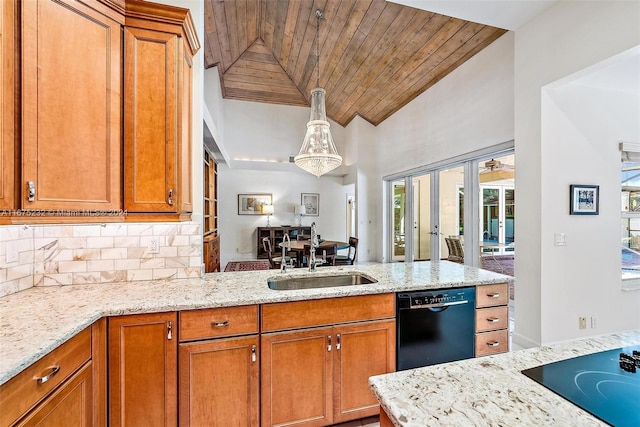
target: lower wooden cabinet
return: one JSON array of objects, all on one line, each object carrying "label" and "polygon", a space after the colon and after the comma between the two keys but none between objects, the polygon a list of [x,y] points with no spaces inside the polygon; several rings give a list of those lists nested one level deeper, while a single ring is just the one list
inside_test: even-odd
[{"label": "lower wooden cabinet", "polygon": [[90,361],[37,407],[14,426],[65,427],[69,426],[88,427],[93,426],[92,376],[92,366]]},{"label": "lower wooden cabinet", "polygon": [[262,397],[261,406],[262,425],[287,425],[324,426],[378,414],[379,408],[377,401],[369,389],[368,377],[394,371],[395,364],[395,320],[384,320],[263,334],[261,338],[262,355],[261,382]]},{"label": "lower wooden cabinet", "polygon": [[507,283],[498,284],[482,285],[476,287],[476,305],[475,322],[476,326],[475,343],[475,356],[478,357],[495,354],[503,353],[509,351],[509,333],[508,329],[509,323],[508,313],[509,289]]},{"label": "lower wooden cabinet", "polygon": [[177,336],[177,312],[147,314],[110,317],[108,321],[109,333],[108,355],[109,365],[109,414],[110,426],[163,426],[168,427],[177,425]]},{"label": "lower wooden cabinet", "polygon": [[105,374],[106,370],[104,348],[100,345],[104,340],[104,318],[76,335],[8,381],[0,386],[0,426],[35,426],[44,427],[91,426],[100,427],[106,425],[105,408],[106,400],[102,389],[106,388]]},{"label": "lower wooden cabinet", "polygon": [[245,337],[218,339],[180,344],[179,349],[180,393],[179,398],[180,426],[209,426],[213,427],[240,426],[259,426],[259,342],[257,334]]}]

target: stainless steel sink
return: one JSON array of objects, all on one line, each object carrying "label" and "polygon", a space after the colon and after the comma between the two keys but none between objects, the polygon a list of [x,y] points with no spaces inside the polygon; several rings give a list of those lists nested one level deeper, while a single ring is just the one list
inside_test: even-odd
[{"label": "stainless steel sink", "polygon": [[277,290],[293,290],[332,287],[336,287],[376,283],[378,281],[361,273],[349,273],[345,274],[324,276],[282,277],[273,277],[268,279],[268,285],[270,289]]}]

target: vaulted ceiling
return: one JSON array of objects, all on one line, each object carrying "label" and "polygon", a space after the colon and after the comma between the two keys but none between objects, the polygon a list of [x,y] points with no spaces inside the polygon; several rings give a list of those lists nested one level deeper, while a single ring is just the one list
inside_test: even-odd
[{"label": "vaulted ceiling", "polygon": [[357,114],[376,126],[503,34],[506,30],[378,0],[205,0],[205,68],[218,66],[224,98],[299,106],[309,106],[310,90],[317,85],[318,75],[316,49],[316,10],[323,10],[324,18],[320,21],[319,40],[319,86],[326,89],[326,115],[345,127]]}]

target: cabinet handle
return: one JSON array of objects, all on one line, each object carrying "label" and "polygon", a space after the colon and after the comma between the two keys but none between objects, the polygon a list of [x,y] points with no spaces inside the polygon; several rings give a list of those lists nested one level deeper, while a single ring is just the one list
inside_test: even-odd
[{"label": "cabinet handle", "polygon": [[168,195],[168,199],[167,202],[169,205],[173,205],[173,189],[169,189]]},{"label": "cabinet handle", "polygon": [[489,317],[491,318],[487,318],[486,320],[491,323],[496,323],[500,321],[500,318],[494,317]]},{"label": "cabinet handle", "polygon": [[257,355],[256,351],[257,351],[256,345],[252,345],[251,350],[251,360],[252,362],[256,362],[257,360]]},{"label": "cabinet handle", "polygon": [[225,327],[229,325],[229,320],[224,320],[226,321],[216,322],[211,322],[211,326],[214,327]]},{"label": "cabinet handle", "polygon": [[489,342],[488,341],[487,346],[491,347],[495,347],[499,346],[499,342],[497,341],[491,341],[493,342]]},{"label": "cabinet handle", "polygon": [[327,340],[328,338],[328,342],[327,349],[330,353],[332,347],[331,340],[331,335],[328,335]]},{"label": "cabinet handle", "polygon": [[338,334],[336,336],[336,350],[340,350],[341,346],[341,336],[342,335]]},{"label": "cabinet handle", "polygon": [[172,321],[169,321],[168,324],[168,328],[167,339],[170,340],[172,339]]},{"label": "cabinet handle", "polygon": [[28,188],[28,201],[30,202],[34,202],[36,193],[35,182],[33,181],[29,181],[27,182]]},{"label": "cabinet handle", "polygon": [[48,368],[49,372],[47,374],[40,377],[35,378],[38,384],[43,384],[45,383],[58,373],[60,369],[60,365],[55,365],[53,366]]},{"label": "cabinet handle", "polygon": [[500,295],[500,293],[493,293],[491,294],[487,294],[488,297],[493,298],[498,298]]}]

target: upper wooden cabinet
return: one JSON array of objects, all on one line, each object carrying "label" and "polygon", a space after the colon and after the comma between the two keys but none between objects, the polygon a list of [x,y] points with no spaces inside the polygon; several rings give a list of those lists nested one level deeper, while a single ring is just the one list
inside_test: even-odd
[{"label": "upper wooden cabinet", "polygon": [[22,1],[22,181],[22,209],[78,209],[109,210],[121,208],[121,174],[121,57],[122,47],[120,23],[80,2],[69,0],[51,1]]},{"label": "upper wooden cabinet", "polygon": [[17,121],[19,117],[17,111],[19,105],[17,99],[19,80],[16,57],[19,26],[17,20],[18,10],[16,1],[1,1],[0,6],[0,73],[1,77],[0,96],[1,105],[0,118],[0,209],[13,209],[16,205],[16,178],[15,167],[17,163],[19,127]]},{"label": "upper wooden cabinet", "polygon": [[192,57],[199,47],[193,32],[193,24],[186,10],[173,7],[155,5],[152,9],[147,2],[130,1],[126,4],[124,69],[125,73],[124,137],[125,155],[125,209],[129,212],[179,213],[192,211],[191,177]]},{"label": "upper wooden cabinet", "polygon": [[[37,210],[37,219],[25,212],[0,218],[3,223],[32,221],[49,222],[73,221],[185,220],[192,211],[192,60],[199,47],[194,25],[188,9],[134,0],[3,0],[0,5],[0,73],[2,77],[0,128],[0,210]],[[60,211],[82,212],[65,217],[55,213]]]}]

